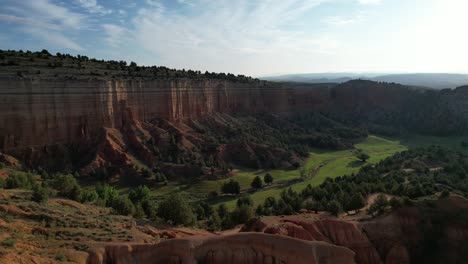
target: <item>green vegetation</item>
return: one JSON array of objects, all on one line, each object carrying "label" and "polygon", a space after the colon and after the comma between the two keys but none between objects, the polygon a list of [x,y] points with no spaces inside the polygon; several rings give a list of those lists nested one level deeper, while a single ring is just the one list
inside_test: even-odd
[{"label": "green vegetation", "polygon": [[262,188],[263,184],[262,179],[258,176],[256,176],[253,180],[251,184],[251,187],[255,189],[259,189]]},{"label": "green vegetation", "polygon": [[269,184],[273,183],[274,179],[271,174],[267,172],[264,177],[264,180],[265,184]]},{"label": "green vegetation", "polygon": [[[373,204],[368,208],[367,213],[373,216],[382,214],[385,210],[389,204],[389,203],[386,196],[383,194],[379,194]],[[395,202],[392,203],[395,204]]]},{"label": "green vegetation", "polygon": [[163,201],[159,204],[158,211],[158,216],[167,221],[169,221],[176,225],[185,225],[187,226],[194,225],[196,220],[191,207],[186,199],[181,194],[175,194],[168,197]]},{"label": "green vegetation", "polygon": [[14,247],[14,246],[16,243],[16,241],[12,238],[11,237],[4,239],[0,244],[3,247],[7,248]]},{"label": "green vegetation", "polygon": [[23,189],[32,189],[34,185],[34,178],[32,174],[24,172],[15,171],[6,179],[5,183],[5,187],[8,189],[20,188]]},{"label": "green vegetation", "polygon": [[48,190],[47,186],[43,186],[36,184],[35,185],[33,188],[32,200],[38,203],[43,204],[47,203],[49,196],[49,190]]}]

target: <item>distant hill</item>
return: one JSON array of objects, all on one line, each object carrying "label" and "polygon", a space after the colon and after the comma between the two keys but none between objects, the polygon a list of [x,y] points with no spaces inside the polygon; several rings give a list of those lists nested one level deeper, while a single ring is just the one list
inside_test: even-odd
[{"label": "distant hill", "polygon": [[363,79],[377,81],[381,82],[398,83],[405,85],[429,87],[434,89],[455,88],[459,86],[466,85],[468,84],[468,74],[429,73],[399,74],[380,75],[364,73],[360,74],[352,73],[315,73],[311,74],[296,74],[266,77],[260,78],[262,79],[272,81],[297,82],[312,83],[340,83],[355,79]]}]

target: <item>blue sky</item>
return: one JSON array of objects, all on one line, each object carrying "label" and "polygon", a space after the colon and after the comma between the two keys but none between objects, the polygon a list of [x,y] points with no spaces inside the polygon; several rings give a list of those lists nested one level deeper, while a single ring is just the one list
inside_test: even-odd
[{"label": "blue sky", "polygon": [[468,23],[466,19],[468,1],[464,0],[255,0],[146,0],[135,1],[115,0],[0,0],[0,49],[40,50],[45,48],[54,53],[82,54],[101,59],[111,59],[133,61],[143,65],[162,65],[170,67],[261,76],[275,74],[318,72],[468,72]]}]

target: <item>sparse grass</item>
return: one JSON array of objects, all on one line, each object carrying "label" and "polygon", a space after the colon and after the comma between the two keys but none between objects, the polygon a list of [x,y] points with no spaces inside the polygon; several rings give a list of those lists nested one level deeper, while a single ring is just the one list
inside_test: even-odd
[{"label": "sparse grass", "polygon": [[0,243],[1,246],[7,248],[15,247],[13,246],[16,244],[16,240],[12,239],[14,238],[8,237],[10,238],[7,238]]}]

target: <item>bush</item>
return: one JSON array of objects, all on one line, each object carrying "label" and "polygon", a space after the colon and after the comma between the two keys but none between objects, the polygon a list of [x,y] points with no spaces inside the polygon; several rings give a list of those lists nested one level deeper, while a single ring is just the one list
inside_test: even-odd
[{"label": "bush", "polygon": [[10,238],[7,238],[0,243],[0,245],[6,248],[8,248],[13,247],[16,243],[16,242],[13,238],[9,237]]},{"label": "bush", "polygon": [[385,195],[383,194],[379,194],[373,204],[368,208],[367,213],[373,216],[382,214],[385,210],[388,205],[388,201]]},{"label": "bush", "polygon": [[222,221],[219,215],[216,211],[213,211],[211,215],[209,216],[207,224],[208,230],[213,231],[220,230],[222,226]]},{"label": "bush", "polygon": [[148,187],[144,185],[141,185],[137,187],[130,190],[129,195],[130,200],[135,204],[143,201],[149,199],[151,193],[149,188]]},{"label": "bush", "polygon": [[98,195],[96,191],[94,190],[82,190],[80,194],[80,198],[79,199],[81,203],[91,203],[97,200],[98,199]]},{"label": "bush", "polygon": [[98,184],[96,187],[96,191],[98,195],[98,197],[104,201],[105,206],[109,206],[108,207],[112,206],[113,202],[118,196],[118,192],[112,186],[105,184],[104,185]]},{"label": "bush", "polygon": [[253,202],[252,198],[248,195],[242,197],[237,200],[237,206],[239,207],[245,204],[245,205],[252,206],[253,206]]},{"label": "bush", "polygon": [[327,209],[332,215],[337,216],[343,211],[341,204],[337,201],[335,200],[331,200],[328,205],[328,209]]},{"label": "bush", "polygon": [[396,197],[392,197],[389,202],[389,206],[390,205],[392,209],[397,209],[401,207],[402,206],[402,202],[397,198]]},{"label": "bush", "polygon": [[253,180],[251,184],[251,187],[255,189],[259,189],[262,188],[263,184],[263,183],[260,177],[258,176],[256,176]]},{"label": "bush", "polygon": [[131,200],[127,197],[129,196],[119,196],[113,200],[112,208],[122,215],[133,215],[135,212],[135,207]]},{"label": "bush", "polygon": [[223,184],[222,189],[221,188],[222,193],[229,194],[239,194],[240,192],[240,187],[239,183],[231,179],[227,183]]},{"label": "bush", "polygon": [[22,189],[32,189],[34,185],[35,182],[32,174],[28,173],[20,172],[15,172],[6,179],[5,185],[7,189],[21,188]]},{"label": "bush", "polygon": [[270,184],[273,183],[273,179],[274,180],[271,174],[270,173],[266,173],[264,177],[264,181],[266,184]]},{"label": "bush", "polygon": [[167,221],[171,221],[174,225],[181,225],[190,226],[195,224],[196,220],[191,208],[188,202],[184,197],[179,194],[173,194],[168,197],[163,201],[159,205],[157,212],[158,212],[158,216]]},{"label": "bush", "polygon": [[39,185],[35,185],[33,189],[32,197],[32,201],[42,204],[48,203],[47,202],[49,197],[49,193],[47,188]]},{"label": "bush", "polygon": [[355,193],[351,198],[348,205],[346,207],[346,211],[354,210],[357,212],[359,212],[359,208],[360,209],[365,206],[365,202],[364,197],[359,193]]},{"label": "bush", "polygon": [[64,175],[60,174],[53,180],[52,185],[55,189],[57,189],[59,195],[73,200],[79,201],[81,192],[81,188],[78,183],[75,177],[71,175]]},{"label": "bush", "polygon": [[439,197],[439,198],[444,199],[442,198],[446,198],[450,196],[450,192],[446,189],[444,189],[441,193]]}]

